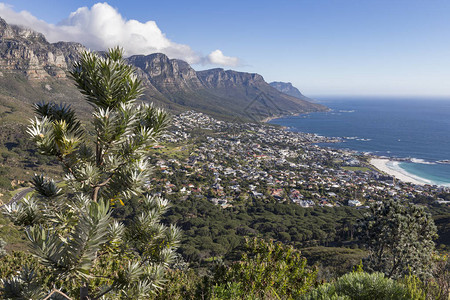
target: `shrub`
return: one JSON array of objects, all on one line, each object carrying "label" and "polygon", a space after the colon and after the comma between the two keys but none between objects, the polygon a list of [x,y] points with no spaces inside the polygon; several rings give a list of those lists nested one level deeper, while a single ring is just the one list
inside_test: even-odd
[{"label": "shrub", "polygon": [[382,273],[374,273],[370,274],[365,272],[355,272],[346,274],[339,278],[333,283],[324,284],[313,290],[306,296],[302,299],[321,300],[335,299],[350,300],[354,299],[361,300],[410,300],[414,299],[418,300],[422,298],[413,295],[406,286],[392,279],[388,278]]}]

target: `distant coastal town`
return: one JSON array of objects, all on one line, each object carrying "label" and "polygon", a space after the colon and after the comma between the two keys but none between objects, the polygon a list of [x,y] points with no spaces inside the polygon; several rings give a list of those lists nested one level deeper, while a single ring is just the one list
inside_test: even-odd
[{"label": "distant coastal town", "polygon": [[[387,167],[390,160],[354,151],[319,147],[317,143],[339,142],[339,140],[308,133],[292,132],[271,124],[234,123],[217,120],[199,112],[189,111],[173,117],[173,126],[171,131],[163,136],[163,142],[153,148],[156,168],[155,177],[149,186],[155,192],[168,198],[172,195],[205,197],[215,204],[225,208],[244,202],[252,198],[277,201],[289,201],[304,207],[330,207],[349,206],[357,208],[367,207],[370,203],[388,198],[405,198],[412,199],[422,196],[431,196],[450,191],[449,187],[432,185],[417,181]],[[437,198],[434,204],[449,205],[443,199]]]}]

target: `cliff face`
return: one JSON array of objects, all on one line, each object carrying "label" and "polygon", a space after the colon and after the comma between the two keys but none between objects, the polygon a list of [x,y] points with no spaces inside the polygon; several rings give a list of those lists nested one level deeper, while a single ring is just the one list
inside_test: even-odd
[{"label": "cliff face", "polygon": [[[219,118],[230,119],[238,118],[248,120],[257,120],[276,115],[322,110],[324,107],[282,93],[265,82],[261,75],[220,69],[214,69],[197,72],[186,62],[178,59],[171,59],[161,53],[146,55],[137,55],[127,58],[128,62],[136,67],[136,72],[143,82],[147,89],[142,100],[154,102],[159,105],[176,112],[188,109],[195,109],[212,115]],[[39,100],[49,100],[56,99],[81,105],[80,97],[74,96],[75,90],[72,82],[65,80],[67,73],[82,51],[86,49],[83,45],[76,43],[59,42],[50,44],[43,35],[22,27],[7,24],[4,20],[0,18],[0,96],[7,94],[19,99],[31,102],[36,100],[28,99],[33,95],[41,95]]]},{"label": "cliff face", "polygon": [[252,73],[247,73],[230,70],[225,71],[225,69],[218,68],[202,71],[196,72],[204,85],[209,88],[232,88],[238,86],[255,86],[265,84],[265,82],[262,76],[258,74]]},{"label": "cliff face", "polygon": [[301,99],[306,98],[302,93],[289,82],[271,82],[270,85],[275,88],[281,92],[294,97]]},{"label": "cliff face", "polygon": [[174,59],[170,59],[165,55],[161,53],[156,53],[147,56],[141,55],[132,56],[127,59],[129,63],[135,66],[143,71],[146,77],[158,90],[170,93],[180,90],[184,90],[188,89],[193,90],[202,88],[202,84],[197,77],[195,70],[191,68],[189,64],[181,60]]},{"label": "cliff face", "polygon": [[49,77],[66,78],[66,72],[81,51],[86,48],[80,44],[60,42],[55,44],[50,44],[43,35],[22,27],[7,24],[4,20],[0,18],[0,69],[6,71],[19,71],[24,73],[28,79],[39,80]]}]

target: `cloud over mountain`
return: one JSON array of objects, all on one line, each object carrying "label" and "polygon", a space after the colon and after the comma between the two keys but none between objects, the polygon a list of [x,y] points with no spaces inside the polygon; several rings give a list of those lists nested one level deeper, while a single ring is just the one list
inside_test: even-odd
[{"label": "cloud over mountain", "polygon": [[222,52],[221,50],[217,49],[209,54],[207,57],[209,62],[215,64],[230,66],[235,66],[239,65],[239,61],[238,58],[234,57],[225,56]]},{"label": "cloud over mountain", "polygon": [[114,8],[105,2],[94,4],[91,8],[81,7],[57,24],[50,24],[38,19],[27,11],[15,12],[11,6],[0,2],[0,16],[10,23],[25,26],[44,34],[50,42],[65,41],[79,42],[94,50],[103,50],[118,45],[124,48],[126,55],[147,54],[162,52],[170,57],[184,60],[192,64],[213,64],[227,66],[235,66],[239,64],[239,58],[225,56],[220,50],[216,50],[205,56],[193,50],[190,46],[174,42],[167,38],[154,21],[140,22],[136,20],[127,20]]}]

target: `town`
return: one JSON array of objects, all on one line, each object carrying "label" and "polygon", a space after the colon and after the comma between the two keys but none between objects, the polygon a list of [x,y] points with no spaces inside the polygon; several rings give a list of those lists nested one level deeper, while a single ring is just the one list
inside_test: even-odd
[{"label": "town", "polygon": [[[317,144],[340,142],[340,138],[329,138],[307,133],[292,132],[281,127],[268,124],[238,123],[220,121],[198,112],[188,111],[173,117],[172,130],[164,135],[160,144],[153,147],[152,159],[156,167],[155,177],[149,185],[153,192],[169,198],[182,198],[191,195],[203,197],[225,209],[234,205],[243,204],[250,199],[261,199],[265,201],[289,201],[306,208],[316,206],[327,207],[350,206],[358,209],[365,208],[372,202],[390,198],[414,199],[419,196],[433,196],[450,191],[448,187],[424,185],[415,185],[399,181],[379,171],[368,163],[371,155],[348,150],[339,150],[318,146]],[[448,204],[448,202],[436,197],[433,204]]]}]

